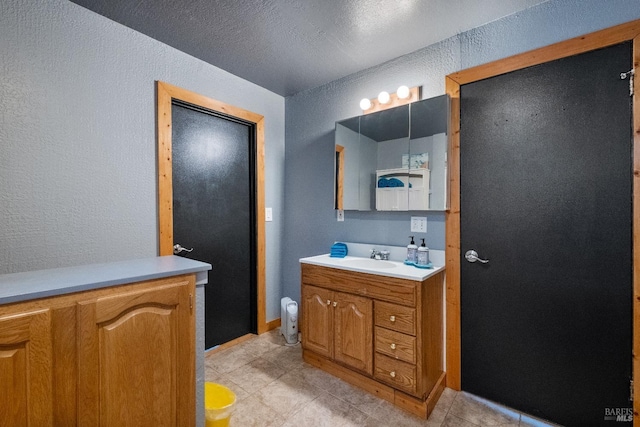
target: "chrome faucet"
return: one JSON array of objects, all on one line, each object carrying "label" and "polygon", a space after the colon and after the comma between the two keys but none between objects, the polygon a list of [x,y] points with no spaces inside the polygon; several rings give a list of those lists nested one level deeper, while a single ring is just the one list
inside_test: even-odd
[{"label": "chrome faucet", "polygon": [[384,250],[382,251],[378,251],[374,248],[375,249],[371,249],[370,259],[383,260],[389,260],[389,251]]}]

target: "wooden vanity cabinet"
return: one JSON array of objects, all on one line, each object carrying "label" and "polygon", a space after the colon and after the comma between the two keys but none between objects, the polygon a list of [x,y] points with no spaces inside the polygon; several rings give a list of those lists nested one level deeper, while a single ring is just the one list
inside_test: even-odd
[{"label": "wooden vanity cabinet", "polygon": [[431,412],[444,388],[443,354],[443,271],[421,281],[409,280],[349,271],[302,263],[302,302],[301,325],[303,353],[305,361],[425,418]]},{"label": "wooden vanity cabinet", "polygon": [[372,375],[373,363],[371,356],[372,350],[373,305],[370,299],[347,293],[337,292],[314,286],[305,286],[302,291],[303,312],[315,321],[311,322],[303,322],[302,336],[306,338],[307,347],[317,353],[323,356],[366,373]]},{"label": "wooden vanity cabinet", "polygon": [[154,425],[172,426],[195,425],[195,327],[193,301],[196,274],[189,274],[0,306],[0,425],[64,426],[69,425],[95,426]]}]

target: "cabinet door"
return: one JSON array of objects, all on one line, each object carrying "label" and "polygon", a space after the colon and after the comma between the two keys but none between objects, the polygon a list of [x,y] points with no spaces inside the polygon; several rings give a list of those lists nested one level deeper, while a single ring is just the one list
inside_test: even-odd
[{"label": "cabinet door", "polygon": [[372,375],[373,360],[372,343],[373,306],[371,299],[344,293],[335,292],[334,298],[337,303],[334,310],[335,320],[335,340],[334,359],[340,362]]},{"label": "cabinet door", "polygon": [[156,287],[99,298],[79,304],[77,316],[79,340],[78,351],[78,408],[79,426],[178,426],[195,425],[195,364],[194,319],[192,301],[194,290],[194,276],[181,276],[160,281]]},{"label": "cabinet door", "polygon": [[13,426],[53,426],[51,313],[49,309],[41,309],[0,317],[0,425]]},{"label": "cabinet door", "polygon": [[302,334],[302,344],[305,349],[310,350],[320,355],[330,358],[333,356],[333,316],[331,304],[333,301],[333,292],[325,289],[307,285],[302,286],[302,310],[303,316],[301,320],[303,325]]},{"label": "cabinet door", "polygon": [[408,211],[408,190],[404,188],[396,188],[381,188],[376,189],[376,209],[380,211]]}]

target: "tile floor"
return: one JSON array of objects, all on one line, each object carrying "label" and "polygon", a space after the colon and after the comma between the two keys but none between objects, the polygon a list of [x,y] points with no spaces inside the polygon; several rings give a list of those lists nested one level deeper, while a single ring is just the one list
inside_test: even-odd
[{"label": "tile floor", "polygon": [[385,426],[424,426],[457,427],[502,426],[508,427],[549,425],[510,409],[481,399],[469,394],[446,388],[429,420],[423,420],[390,404],[305,363],[302,359],[301,346],[286,346],[283,338],[278,329],[253,338],[231,348],[215,352],[208,352],[205,356],[205,380],[221,383],[234,391],[237,397],[236,407],[230,423],[231,427],[268,426],[296,427]]}]

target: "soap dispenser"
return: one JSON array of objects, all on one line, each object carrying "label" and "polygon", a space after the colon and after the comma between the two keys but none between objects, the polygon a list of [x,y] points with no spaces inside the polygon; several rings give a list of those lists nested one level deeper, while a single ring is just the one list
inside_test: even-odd
[{"label": "soap dispenser", "polygon": [[407,247],[407,261],[412,263],[416,263],[417,261],[417,250],[418,248],[414,241],[414,236],[408,236],[412,239],[410,243]]},{"label": "soap dispenser", "polygon": [[429,263],[429,250],[426,246],[424,237],[423,239],[422,237],[422,242],[421,246],[417,249],[417,265],[424,266],[428,265]]}]

